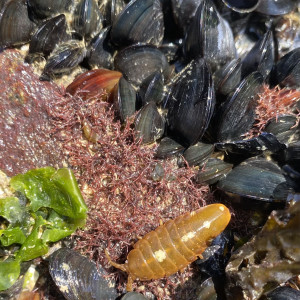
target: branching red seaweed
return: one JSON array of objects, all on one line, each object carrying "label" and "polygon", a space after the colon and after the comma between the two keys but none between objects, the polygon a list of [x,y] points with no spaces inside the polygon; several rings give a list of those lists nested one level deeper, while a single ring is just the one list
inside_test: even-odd
[{"label": "branching red seaweed", "polygon": [[[116,119],[109,103],[98,101],[96,97],[89,101],[85,101],[78,97],[67,98],[56,105],[51,112],[55,120],[57,130],[55,134],[62,141],[70,163],[75,169],[89,208],[89,215],[86,229],[77,232],[76,243],[76,248],[102,265],[108,266],[103,250],[107,248],[113,260],[124,262],[128,253],[138,236],[142,236],[158,226],[160,220],[166,221],[187,211],[191,211],[207,204],[209,191],[208,186],[195,184],[192,179],[195,173],[191,168],[176,168],[173,160],[166,160],[162,161],[154,159],[155,146],[146,146],[134,139],[134,130],[130,121],[123,126]],[[180,281],[178,275],[174,275],[166,283],[162,280],[147,284],[148,289],[160,298],[168,299]],[[164,174],[160,180],[153,174],[156,164],[164,169]],[[123,279],[119,277],[121,284]],[[186,271],[186,275],[191,271]]]},{"label": "branching red seaweed", "polygon": [[264,129],[266,125],[272,118],[276,118],[280,115],[285,114],[291,114],[293,105],[300,99],[300,91],[285,88],[281,88],[277,86],[271,89],[265,84],[263,90],[259,95],[259,97],[256,109],[256,121],[250,132],[247,134],[247,138],[250,138],[259,135]]}]

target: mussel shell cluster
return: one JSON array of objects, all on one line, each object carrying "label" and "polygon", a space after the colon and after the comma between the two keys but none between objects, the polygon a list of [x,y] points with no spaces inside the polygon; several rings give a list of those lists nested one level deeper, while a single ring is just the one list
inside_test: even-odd
[{"label": "mussel shell cluster", "polygon": [[[249,1],[214,0],[190,0],[185,2],[174,0],[134,0],[127,3],[121,0],[114,0],[101,3],[94,0],[63,0],[59,1],[23,0],[8,0],[1,3],[0,24],[0,45],[4,47],[18,46],[30,41],[26,61],[31,62],[42,57],[46,60],[41,76],[41,80],[52,80],[72,71],[79,65],[88,70],[76,78],[66,89],[67,93],[79,95],[85,99],[99,96],[104,91],[110,95],[109,99],[112,103],[120,120],[124,122],[138,111],[135,117],[136,138],[146,144],[158,142],[157,158],[178,157],[178,166],[188,165],[201,166],[195,180],[214,184],[230,173],[229,180],[236,181],[235,169],[243,160],[253,157],[271,155],[274,164],[283,167],[290,188],[297,190],[294,178],[298,178],[298,172],[289,161],[280,158],[290,143],[299,141],[299,128],[291,107],[290,115],[277,115],[265,128],[266,132],[248,139],[243,138],[256,121],[256,108],[258,104],[258,95],[263,92],[265,85],[299,90],[300,64],[299,31],[300,23],[295,21],[286,33],[283,24],[288,13],[292,21],[299,19],[299,5],[294,1],[253,0]],[[236,190],[237,195],[270,203],[274,202],[272,187],[277,175],[272,173],[275,177],[263,176],[265,185],[269,187],[269,199],[257,193],[242,192],[243,186]],[[238,181],[231,184],[220,184],[216,186],[227,193],[232,193]],[[255,176],[257,170],[247,161],[248,172]],[[259,172],[269,172],[265,166]],[[293,33],[294,40],[289,39]]]}]

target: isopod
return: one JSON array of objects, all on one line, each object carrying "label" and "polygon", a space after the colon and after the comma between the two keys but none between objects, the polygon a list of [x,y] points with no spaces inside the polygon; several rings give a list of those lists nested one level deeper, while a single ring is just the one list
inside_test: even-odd
[{"label": "isopod", "polygon": [[214,238],[220,234],[226,227],[230,220],[231,216],[228,208],[222,204],[211,204],[195,211],[189,212],[179,216],[173,220],[170,220],[156,228],[155,230],[148,233],[134,244],[133,249],[128,253],[126,264],[119,264],[111,260],[107,251],[105,251],[107,257],[111,265],[128,273],[127,291],[131,291],[133,281],[137,279],[144,281],[153,279],[157,279],[169,276],[184,268],[197,259]]}]

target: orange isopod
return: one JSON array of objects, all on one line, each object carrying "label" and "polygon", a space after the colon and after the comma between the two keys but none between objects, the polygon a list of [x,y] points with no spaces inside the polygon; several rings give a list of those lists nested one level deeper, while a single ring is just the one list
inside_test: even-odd
[{"label": "orange isopod", "polygon": [[226,227],[230,220],[231,216],[227,207],[222,204],[217,203],[206,206],[194,211],[186,213],[157,227],[155,230],[148,233],[141,239],[134,244],[134,249],[129,252],[125,264],[121,264],[111,261],[107,251],[105,251],[111,265],[128,273],[127,291],[131,291],[133,281],[137,279],[144,281],[146,280],[157,279],[172,275],[179,270],[183,270],[188,265],[197,259],[215,237],[219,235]]}]

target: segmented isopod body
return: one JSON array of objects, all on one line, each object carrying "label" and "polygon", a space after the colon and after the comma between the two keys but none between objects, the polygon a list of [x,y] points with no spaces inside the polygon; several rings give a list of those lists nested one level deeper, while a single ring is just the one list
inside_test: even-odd
[{"label": "segmented isopod body", "polygon": [[118,264],[111,261],[107,252],[106,253],[111,264],[115,267],[127,272],[129,276],[128,279],[127,290],[132,290],[132,283],[135,279],[146,280],[156,279],[171,275],[184,268],[197,259],[213,239],[225,229],[230,220],[231,216],[227,207],[222,204],[212,204],[194,211],[186,213],[174,219],[168,221],[154,230],[145,235],[145,236],[133,245],[134,249],[130,251],[125,264]]}]

